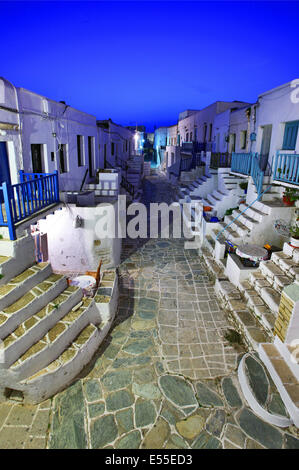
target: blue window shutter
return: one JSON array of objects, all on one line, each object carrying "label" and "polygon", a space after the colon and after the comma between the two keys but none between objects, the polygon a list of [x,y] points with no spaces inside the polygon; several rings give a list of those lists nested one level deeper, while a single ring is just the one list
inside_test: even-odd
[{"label": "blue window shutter", "polygon": [[295,150],[297,137],[299,121],[294,121],[292,122],[287,122],[285,125],[284,137],[283,142],[283,150]]}]

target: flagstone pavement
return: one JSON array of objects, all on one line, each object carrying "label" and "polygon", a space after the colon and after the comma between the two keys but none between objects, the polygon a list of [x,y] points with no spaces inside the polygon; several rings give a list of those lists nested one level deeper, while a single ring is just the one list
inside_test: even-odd
[{"label": "flagstone pavement", "polygon": [[[154,449],[215,448],[248,449],[271,448],[299,448],[296,429],[283,430],[264,423],[248,407],[239,388],[236,371],[239,360],[246,350],[244,345],[230,343],[226,332],[233,327],[224,311],[219,308],[212,281],[207,274],[201,258],[196,250],[184,250],[184,239],[125,240],[121,262],[119,269],[120,294],[118,311],[112,329],[92,362],[71,387],[39,406],[24,406],[7,402],[0,405],[0,448],[100,448],[123,449],[147,448]],[[172,188],[162,176],[147,179],[144,193],[147,200],[170,200]]]}]

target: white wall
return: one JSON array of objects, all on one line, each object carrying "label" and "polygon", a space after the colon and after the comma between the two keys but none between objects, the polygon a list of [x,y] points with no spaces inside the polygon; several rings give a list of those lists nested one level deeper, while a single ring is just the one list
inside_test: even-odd
[{"label": "white wall", "polygon": [[[299,120],[299,98],[298,85],[291,87],[292,81],[285,84],[274,89],[259,95],[257,111],[257,139],[255,147],[256,152],[261,152],[262,136],[262,126],[269,124],[272,124],[272,135],[271,139],[269,160],[271,161],[277,151],[282,149],[285,124],[285,122]],[[286,153],[299,153],[299,134],[298,132],[296,148],[295,151],[286,151]]]},{"label": "white wall", "polygon": [[[105,143],[106,145],[106,159],[109,165],[116,166],[120,166],[122,161],[125,161],[129,159],[130,155],[134,154],[135,142],[134,137],[135,133],[128,129],[112,122],[111,120],[107,120],[104,125],[104,121],[98,121],[98,131],[99,153],[99,160],[100,168],[104,168],[104,161]],[[111,154],[111,143],[114,143],[114,155]]]},{"label": "white wall", "polygon": [[[39,227],[42,232],[47,233],[48,243],[49,260],[54,271],[65,272],[73,272],[84,273],[87,271],[96,271],[100,260],[107,261],[108,256],[111,260],[111,263],[105,264],[105,267],[114,267],[118,265],[120,261],[121,245],[122,239],[113,237],[113,232],[109,238],[104,238],[100,236],[97,230],[97,224],[101,224],[101,220],[105,217],[105,211],[109,210],[109,221],[111,221],[113,216],[113,207],[117,211],[117,203],[113,204],[105,204],[95,207],[77,207],[74,205],[70,205],[39,221]],[[83,226],[78,228],[74,228],[74,222],[78,214],[83,220]]]},{"label": "white wall", "polygon": [[[59,174],[59,182],[61,190],[75,190],[79,188],[87,168],[89,168],[88,145],[88,136],[92,137],[92,159],[93,175],[99,165],[97,147],[98,149],[98,137],[95,117],[65,105],[43,97],[25,89],[19,88],[18,93],[22,124],[23,167],[25,171],[32,172],[32,167],[31,144],[43,144],[43,171],[47,173],[58,170]],[[66,143],[66,173],[60,173],[59,152],[59,146]],[[78,167],[77,146],[77,135],[83,136],[83,145],[82,166]],[[54,152],[54,160],[52,160],[51,152]]]}]

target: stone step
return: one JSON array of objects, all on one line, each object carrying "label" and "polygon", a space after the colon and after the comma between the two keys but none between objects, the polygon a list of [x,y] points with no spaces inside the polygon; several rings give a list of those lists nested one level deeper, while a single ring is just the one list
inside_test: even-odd
[{"label": "stone step", "polygon": [[8,272],[10,276],[10,269],[9,269],[11,264],[14,259],[13,257],[7,256],[1,256],[0,254],[0,275],[1,279],[0,280],[0,284],[5,284],[3,283],[7,282],[7,274]]},{"label": "stone step", "polygon": [[299,363],[298,346],[297,344],[293,345],[288,344],[284,343],[280,340],[278,336],[276,336],[275,339],[274,343],[279,352],[286,362],[299,383]]},{"label": "stone step", "polygon": [[264,260],[266,261],[261,261],[259,266],[261,273],[267,278],[271,278],[274,280],[275,275],[276,276],[285,276],[285,271],[284,271],[271,260]]},{"label": "stone step", "polygon": [[278,251],[280,252],[276,252],[272,253],[271,257],[271,261],[278,265],[281,259],[291,259],[291,256],[290,256],[286,254],[282,251]]},{"label": "stone step", "polygon": [[265,303],[270,309],[272,311],[277,314],[278,314],[279,309],[279,305],[281,296],[280,292],[278,292],[272,288],[270,287],[263,287],[261,290],[261,296]]},{"label": "stone step", "polygon": [[260,223],[254,219],[247,214],[247,212],[244,212],[241,216],[242,211],[239,209],[235,209],[232,214],[235,217],[239,216],[238,220],[244,225],[246,226],[251,230],[252,230]]},{"label": "stone step", "polygon": [[54,274],[52,274],[42,282],[38,284],[21,297],[15,302],[5,307],[0,313],[0,338],[3,339],[11,333],[23,322],[42,309],[63,291],[67,288],[67,282],[65,276]]},{"label": "stone step", "polygon": [[224,220],[225,224],[227,224],[231,223],[231,228],[237,232],[241,236],[247,236],[250,231],[250,229],[239,220],[240,219],[234,220],[236,218],[232,215],[228,215],[230,216],[225,216]]},{"label": "stone step", "polygon": [[[238,377],[242,392],[247,402],[256,415],[269,424],[281,427],[289,427],[292,423],[288,413],[278,395],[276,387],[270,381],[266,370],[260,361],[252,354],[247,353],[242,358],[239,364],[238,371]],[[275,404],[275,412],[273,410],[273,400]],[[277,408],[281,413],[276,412]]]},{"label": "stone step", "polygon": [[29,348],[11,365],[10,369],[13,373],[15,379],[19,381],[35,373],[45,367],[64,351],[65,349],[83,329],[97,317],[97,323],[100,323],[100,317],[93,299],[84,299],[81,306],[75,310],[71,310],[50,329],[46,333],[43,337]]},{"label": "stone step", "polygon": [[280,394],[282,400],[295,426],[299,427],[299,383],[289,366],[278,350],[275,344],[261,344],[259,348],[259,353],[260,357],[266,366]]},{"label": "stone step", "polygon": [[246,214],[253,219],[259,222],[262,222],[263,218],[264,217],[268,215],[266,212],[262,212],[261,210],[257,209],[255,205],[250,206],[246,204],[240,204],[239,209],[242,211],[246,209]]},{"label": "stone step", "polygon": [[226,194],[217,189],[218,190],[214,190],[212,194],[212,195],[220,200],[222,200],[225,195],[226,197]]},{"label": "stone step", "polygon": [[206,198],[210,205],[214,206],[221,200],[215,197],[210,194],[208,194]]},{"label": "stone step", "polygon": [[51,273],[52,269],[49,263],[40,263],[35,265],[34,265],[24,271],[20,274],[11,279],[4,285],[0,286],[0,310],[2,310],[9,305],[16,301],[29,290],[37,284],[47,278]]},{"label": "stone step", "polygon": [[18,389],[23,392],[24,397],[24,401],[35,404],[45,400],[55,394],[71,382],[90,361],[100,344],[104,335],[95,325],[90,324],[85,327],[67,348],[48,365],[35,374],[25,379],[18,385]]},{"label": "stone step", "polygon": [[10,366],[34,344],[38,341],[81,301],[82,297],[82,290],[74,286],[70,286],[55,298],[46,306],[34,315],[23,322],[9,335],[3,340],[3,346],[2,353],[3,361],[0,365],[1,368],[6,368]]},{"label": "stone step", "polygon": [[240,236],[238,232],[232,228],[232,226],[227,227],[227,224],[223,222],[219,223],[221,230],[225,228],[226,226],[226,228],[223,233],[224,236],[229,237],[234,241],[237,242],[240,238]]}]

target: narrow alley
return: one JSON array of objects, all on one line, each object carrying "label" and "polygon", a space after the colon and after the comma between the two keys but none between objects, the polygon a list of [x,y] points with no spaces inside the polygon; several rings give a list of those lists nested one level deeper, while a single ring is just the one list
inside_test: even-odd
[{"label": "narrow alley", "polygon": [[[119,307],[115,322],[89,371],[82,375],[81,379],[53,400],[50,433],[48,437],[48,448],[216,448],[288,448],[298,446],[298,442],[293,436],[267,424],[254,415],[246,405],[239,390],[236,370],[239,357],[246,351],[241,344],[232,344],[228,334],[232,327],[225,313],[219,307],[212,282],[209,278],[203,261],[198,255],[197,250],[183,250],[184,239],[172,239],[132,240],[127,239],[123,251],[123,260],[119,269],[120,285]],[[162,201],[170,202],[172,189],[169,183],[157,176],[146,179],[144,192],[147,202]],[[250,365],[252,374],[259,374],[260,379],[256,385],[262,395],[268,387],[267,377],[263,375],[263,370],[254,359]],[[269,401],[283,412],[283,405],[275,393]]]}]

